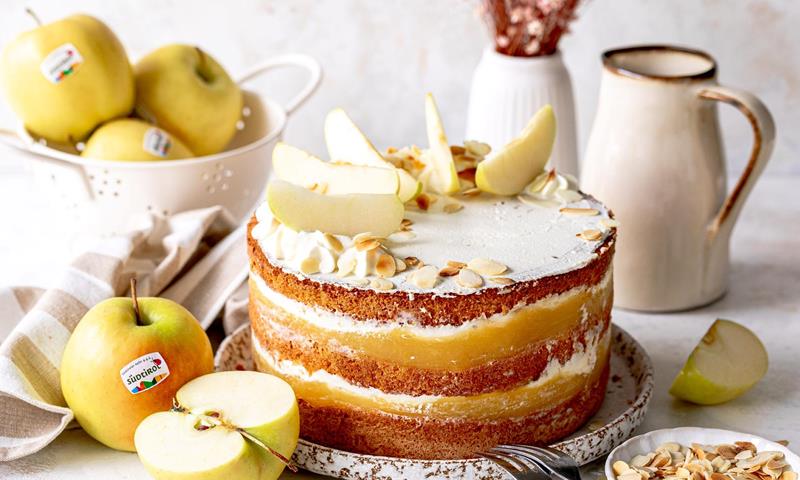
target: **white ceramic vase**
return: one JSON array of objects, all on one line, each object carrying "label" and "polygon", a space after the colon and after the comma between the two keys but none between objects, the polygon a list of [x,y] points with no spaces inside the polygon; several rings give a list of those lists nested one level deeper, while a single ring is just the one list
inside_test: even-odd
[{"label": "white ceramic vase", "polygon": [[538,57],[516,57],[497,53],[492,47],[486,47],[481,59],[474,72],[470,92],[465,139],[477,140],[489,143],[496,151],[519,134],[537,110],[546,104],[551,104],[557,117],[557,136],[549,165],[560,171],[578,176],[578,168],[575,111],[571,80],[560,53]]}]

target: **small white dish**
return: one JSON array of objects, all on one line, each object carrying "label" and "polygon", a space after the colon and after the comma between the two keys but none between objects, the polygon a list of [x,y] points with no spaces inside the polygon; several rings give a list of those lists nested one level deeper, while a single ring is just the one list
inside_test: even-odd
[{"label": "small white dish", "polygon": [[612,450],[605,463],[605,475],[608,480],[616,479],[612,467],[613,463],[619,460],[629,463],[635,455],[653,452],[659,446],[668,442],[676,442],[682,445],[687,446],[696,443],[707,445],[732,444],[737,441],[745,441],[753,443],[759,451],[781,451],[785,456],[785,460],[794,471],[800,471],[800,457],[781,444],[751,434],[719,429],[692,427],[677,428],[656,430],[640,435],[631,438]]}]

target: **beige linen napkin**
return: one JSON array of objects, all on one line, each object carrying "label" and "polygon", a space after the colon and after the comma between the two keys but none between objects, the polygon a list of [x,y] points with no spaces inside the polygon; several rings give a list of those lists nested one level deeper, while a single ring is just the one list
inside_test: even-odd
[{"label": "beige linen napkin", "polygon": [[166,218],[153,216],[139,228],[129,234],[102,239],[92,248],[75,259],[66,270],[55,288],[45,291],[33,288],[0,288],[0,335],[4,338],[11,325],[15,325],[0,347],[0,411],[4,415],[0,425],[0,461],[12,460],[36,452],[48,444],[64,430],[73,418],[72,412],[66,407],[59,384],[59,367],[63,350],[72,330],[88,309],[104,299],[125,294],[131,277],[136,274],[140,296],[158,295],[200,259],[218,241],[233,229],[234,225],[226,211],[218,206],[179,214]]}]

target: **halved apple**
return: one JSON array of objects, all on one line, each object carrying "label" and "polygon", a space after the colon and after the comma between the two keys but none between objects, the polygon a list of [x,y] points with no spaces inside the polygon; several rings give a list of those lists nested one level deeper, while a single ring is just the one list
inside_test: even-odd
[{"label": "halved apple", "polygon": [[324,125],[324,134],[330,160],[343,160],[352,164],[396,169],[399,181],[398,196],[402,202],[410,201],[422,191],[422,184],[418,181],[405,170],[397,168],[382,156],[367,137],[341,108],[335,108],[327,114]]},{"label": "halved apple", "polygon": [[552,151],[556,133],[556,121],[551,105],[545,105],[535,114],[519,136],[510,142],[495,155],[479,163],[477,167],[475,178],[477,187],[486,192],[501,195],[515,195],[519,193],[538,175],[544,170]]},{"label": "halved apple", "polygon": [[694,403],[705,405],[714,405],[734,399],[747,391],[765,375],[768,367],[768,356],[765,348],[759,339],[752,331],[737,323],[727,320],[717,319],[690,355],[686,363],[675,379],[670,389],[672,395]]},{"label": "halved apple", "polygon": [[281,379],[264,373],[245,371],[231,371],[208,374],[192,380],[179,389],[176,395],[177,408],[172,411],[156,413],[146,418],[137,428],[134,441],[138,455],[148,471],[154,478],[166,480],[228,480],[238,478],[251,478],[265,480],[278,478],[285,465],[280,458],[252,440],[254,439],[286,458],[290,458],[297,444],[299,432],[299,412],[295,396],[290,386]]},{"label": "halved apple", "polygon": [[457,171],[437,106],[432,94],[428,93],[425,98],[426,125],[430,151],[427,159],[429,172],[429,186],[439,193],[450,194],[457,192],[460,187]]},{"label": "halved apple", "polygon": [[395,194],[357,194],[323,195],[281,180],[274,180],[267,186],[267,202],[272,213],[277,220],[293,230],[314,231],[351,236],[364,232],[370,232],[378,236],[385,237],[398,230],[404,215],[404,206]]},{"label": "halved apple", "polygon": [[317,185],[324,193],[331,194],[363,193],[382,194],[397,194],[399,186],[397,173],[394,169],[326,162],[298,148],[279,141],[273,151],[273,169],[278,178],[300,186]]}]

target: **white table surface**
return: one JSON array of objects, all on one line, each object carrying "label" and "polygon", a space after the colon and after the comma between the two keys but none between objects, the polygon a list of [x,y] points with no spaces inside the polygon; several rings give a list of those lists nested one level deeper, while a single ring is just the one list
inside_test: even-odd
[{"label": "white table surface", "polygon": [[[800,176],[765,176],[755,188],[734,233],[732,244],[732,269],[729,292],[723,299],[702,309],[670,314],[644,314],[614,309],[613,319],[641,342],[650,354],[656,369],[656,389],[642,431],[677,426],[709,426],[749,432],[774,440],[788,440],[793,451],[800,451],[800,270]],[[711,407],[694,406],[673,399],[667,393],[670,383],[691,350],[714,319],[719,317],[728,318],[747,325],[757,333],[769,350],[770,366],[766,377],[743,397],[723,405]],[[29,283],[47,286],[71,246],[51,225],[47,204],[38,199],[28,175],[18,172],[4,173],[0,169],[0,206],[5,223],[0,236],[0,285]],[[26,458],[0,465],[0,478],[31,479],[148,479],[136,456],[107,449],[78,430],[67,432],[44,450]]]}]

